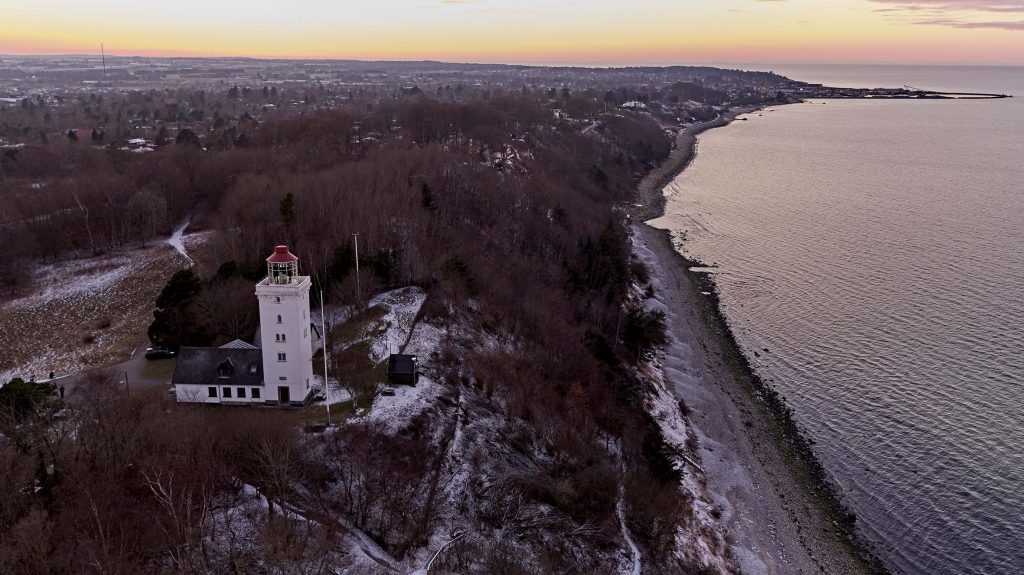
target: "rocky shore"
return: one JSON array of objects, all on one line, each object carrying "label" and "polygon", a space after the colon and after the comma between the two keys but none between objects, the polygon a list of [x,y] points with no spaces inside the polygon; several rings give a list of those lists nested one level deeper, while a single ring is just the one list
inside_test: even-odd
[{"label": "rocky shore", "polygon": [[[666,379],[688,412],[699,439],[701,459],[710,490],[720,508],[736,560],[744,574],[777,573],[879,574],[887,572],[856,533],[855,518],[843,505],[839,494],[815,456],[810,441],[801,433],[785,400],[755,374],[732,335],[718,304],[713,279],[706,273],[691,270],[701,264],[687,260],[676,250],[670,232],[645,223],[633,225],[633,250],[648,265],[657,300],[664,306],[670,342],[661,359]],[[696,136],[711,128],[725,126],[749,108],[728,113],[714,121],[688,127],[677,135],[677,146],[671,157],[640,184],[638,203],[631,212],[637,220],[650,220],[664,213],[665,199],[661,190],[696,157]]]}]

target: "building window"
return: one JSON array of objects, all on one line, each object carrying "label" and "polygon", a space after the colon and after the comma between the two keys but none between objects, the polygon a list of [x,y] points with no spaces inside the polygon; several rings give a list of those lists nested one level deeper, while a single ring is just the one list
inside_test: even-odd
[{"label": "building window", "polygon": [[286,334],[275,334],[275,340],[278,342],[286,342]]},{"label": "building window", "polygon": [[281,381],[287,381],[287,377],[285,376],[280,376],[279,379]]},{"label": "building window", "polygon": [[215,387],[208,387],[208,397],[212,398],[216,398],[217,396],[217,388]]},{"label": "building window", "polygon": [[279,297],[275,297],[275,303],[281,303],[281,298]]},{"label": "building window", "polygon": [[280,352],[277,355],[277,360],[280,362],[285,362],[286,360],[286,353]]},{"label": "building window", "polygon": [[308,328],[304,328],[304,339],[307,338],[308,338]]},{"label": "building window", "polygon": [[229,387],[223,387],[222,389],[222,393],[224,398],[231,398],[232,396],[231,388]]},{"label": "building window", "polygon": [[237,397],[240,398],[246,398],[246,389],[244,388],[238,388],[237,391]]},{"label": "building window", "polygon": [[259,388],[253,388],[251,391],[251,398],[256,399],[260,399],[261,393]]},{"label": "building window", "polygon": [[277,315],[277,322],[278,324],[282,324],[282,317],[281,315]]}]

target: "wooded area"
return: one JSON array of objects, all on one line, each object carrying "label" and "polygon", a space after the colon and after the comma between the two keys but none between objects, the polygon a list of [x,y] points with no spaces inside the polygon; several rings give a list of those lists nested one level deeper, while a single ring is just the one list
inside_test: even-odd
[{"label": "wooded area", "polygon": [[[693,519],[669,445],[644,409],[636,364],[664,341],[662,318],[630,302],[629,287],[645,280],[642,266],[631,262],[622,204],[630,200],[637,178],[669,154],[672,143],[652,116],[624,111],[596,113],[602,95],[590,100],[597,128],[585,134],[576,123],[555,118],[545,94],[522,93],[451,103],[418,96],[349,109],[268,118],[225,138],[183,136],[143,155],[68,138],[4,150],[0,239],[8,248],[0,279],[6,291],[25,289],[30,263],[146,243],[184,218],[215,232],[213,247],[222,270],[210,278],[175,277],[184,287],[157,308],[178,310],[153,324],[176,344],[204,344],[243,336],[254,327],[254,305],[227,306],[250,289],[270,246],[286,242],[333,303],[356,303],[385,288],[417,284],[430,294],[424,315],[433,322],[464,323],[481,334],[498,334],[512,345],[451,348],[443,364],[444,383],[453,397],[466,389],[479,408],[500,417],[503,449],[470,454],[474,470],[499,482],[475,484],[467,496],[479,506],[465,515],[479,529],[502,530],[510,542],[536,550],[530,557],[514,557],[509,548],[460,544],[444,559],[447,570],[478,573],[602,573],[607,566],[579,549],[609,549],[621,545],[614,501],[623,476],[628,522],[650,565],[694,573],[702,567],[675,553],[677,528]],[[123,396],[110,380],[97,375],[80,408],[57,415],[52,407],[6,415],[0,431],[0,503],[0,571],[15,573],[94,573],[321,572],[340,517],[399,559],[424,546],[436,523],[427,471],[437,457],[440,420],[423,418],[394,436],[368,425],[349,425],[316,439],[305,438],[278,413],[179,407],[158,396]],[[272,517],[259,527],[260,549],[234,546],[229,508],[246,485],[254,486],[274,509],[300,499],[305,509],[317,509],[318,528]],[[355,293],[352,234],[359,233],[360,265],[371,276]],[[546,518],[522,513],[531,504],[551,510]],[[701,97],[681,89],[677,97]],[[212,323],[197,326],[200,314]]]}]

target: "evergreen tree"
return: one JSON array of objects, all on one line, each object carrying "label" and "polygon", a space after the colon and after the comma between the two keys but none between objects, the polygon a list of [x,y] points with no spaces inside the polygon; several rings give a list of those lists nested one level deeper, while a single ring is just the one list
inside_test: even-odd
[{"label": "evergreen tree", "polygon": [[290,191],[281,201],[279,211],[282,219],[282,223],[285,229],[286,237],[291,240],[296,220],[296,213],[294,195]]}]

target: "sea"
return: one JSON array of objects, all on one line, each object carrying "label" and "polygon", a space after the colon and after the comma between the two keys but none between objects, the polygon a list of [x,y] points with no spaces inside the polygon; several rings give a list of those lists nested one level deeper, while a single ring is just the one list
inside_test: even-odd
[{"label": "sea", "polygon": [[756,371],[786,398],[857,519],[858,528],[892,572],[912,574],[1018,575],[1024,573],[1024,67],[860,66],[777,66],[740,66],[773,71],[804,81],[849,87],[912,87],[935,90],[1015,94],[1017,98],[994,100],[825,100],[767,108],[700,137],[694,163],[668,186],[666,215],[651,223],[674,231],[686,255],[711,266],[726,318]]}]

